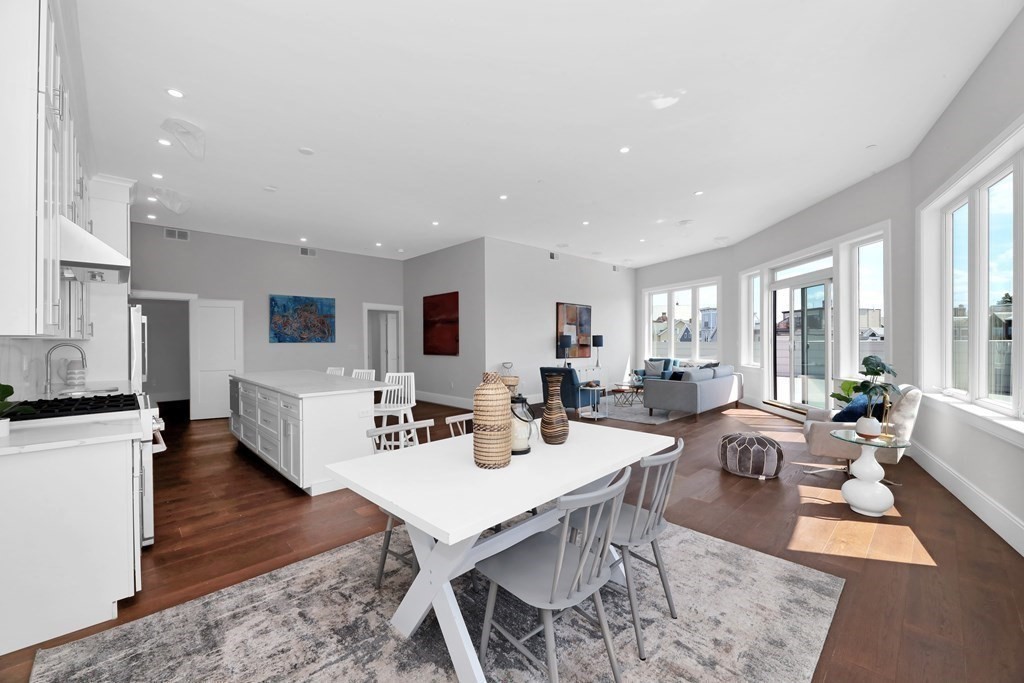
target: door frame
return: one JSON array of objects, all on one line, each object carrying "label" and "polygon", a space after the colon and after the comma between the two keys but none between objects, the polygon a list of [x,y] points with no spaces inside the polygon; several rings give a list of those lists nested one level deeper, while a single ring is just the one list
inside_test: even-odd
[{"label": "door frame", "polygon": [[199,387],[199,342],[199,329],[198,318],[199,308],[202,303],[224,304],[233,306],[238,303],[236,311],[236,325],[240,333],[236,335],[235,346],[235,357],[241,360],[235,371],[238,375],[244,372],[244,301],[231,299],[201,299],[197,297],[189,300],[189,338],[190,420],[203,419],[210,419],[205,417],[196,417],[196,409],[199,403],[196,393]]},{"label": "door frame", "polygon": [[404,315],[404,306],[400,305],[365,303],[362,304],[363,312],[363,363],[362,367],[366,368],[370,367],[369,330],[369,311],[379,311],[398,312],[398,335],[399,351],[398,364],[399,372],[405,372]]},{"label": "door frame", "polygon": [[[834,380],[835,357],[834,302],[835,292],[834,269],[829,268],[770,283],[767,293],[771,324],[770,345],[768,352],[769,365],[768,372],[769,387],[766,395],[778,404],[801,409],[812,407],[806,400],[806,391],[802,392],[803,401],[799,403],[793,401],[793,384],[798,378],[794,362],[795,340],[792,323],[788,342],[790,370],[789,376],[790,386],[790,399],[784,403],[775,398],[778,379],[776,369],[775,300],[778,290],[788,290],[790,310],[792,315],[794,293],[805,288],[820,285],[825,286],[824,319],[826,347],[825,352],[825,374],[826,408],[829,404],[827,398]],[[762,321],[762,341],[766,339],[764,323]]]}]

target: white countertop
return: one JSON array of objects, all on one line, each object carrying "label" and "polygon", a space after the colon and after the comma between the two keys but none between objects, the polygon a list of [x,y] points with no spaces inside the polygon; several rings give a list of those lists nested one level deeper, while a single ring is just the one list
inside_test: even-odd
[{"label": "white countertop", "polygon": [[235,379],[253,384],[297,398],[301,398],[350,393],[370,392],[389,386],[383,382],[363,380],[358,380],[348,376],[330,375],[325,372],[310,370],[287,370],[283,371],[249,372],[229,376]]},{"label": "white countertop", "polygon": [[70,422],[54,425],[52,420],[46,420],[47,424],[34,424],[32,420],[12,423],[9,437],[0,437],[0,456],[56,449],[143,438],[142,428],[138,415],[130,417],[82,422]]}]

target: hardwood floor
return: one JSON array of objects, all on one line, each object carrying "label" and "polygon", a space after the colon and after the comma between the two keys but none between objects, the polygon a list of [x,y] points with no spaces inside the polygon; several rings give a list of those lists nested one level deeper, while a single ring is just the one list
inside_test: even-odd
[{"label": "hardwood floor", "polygon": [[[815,674],[815,681],[1024,681],[1024,559],[909,458],[886,471],[904,484],[894,489],[895,509],[878,520],[854,514],[838,495],[843,474],[805,475],[803,470],[822,461],[807,456],[799,424],[746,407],[653,426],[607,420],[604,425],[685,437],[686,443],[667,514],[671,521],[732,542],[844,577],[847,581]],[[188,423],[167,406],[169,451],[155,459],[156,545],[143,551],[143,592],[119,605],[119,619],[40,645],[50,647],[150,614],[382,530],[386,521],[375,506],[347,490],[311,498],[283,479],[233,438],[224,419]],[[733,431],[760,431],[781,441],[788,459],[779,479],[765,482],[726,475],[716,463],[719,436]],[[0,657],[0,681],[28,681],[35,646]],[[415,411],[416,419],[436,418],[435,438],[448,437],[442,418],[465,411],[422,402]]]}]

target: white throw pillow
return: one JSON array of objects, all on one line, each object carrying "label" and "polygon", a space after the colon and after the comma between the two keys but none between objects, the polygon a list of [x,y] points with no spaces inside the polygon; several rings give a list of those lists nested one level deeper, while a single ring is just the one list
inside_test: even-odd
[{"label": "white throw pillow", "polygon": [[645,377],[661,378],[664,367],[664,361],[645,361]]}]

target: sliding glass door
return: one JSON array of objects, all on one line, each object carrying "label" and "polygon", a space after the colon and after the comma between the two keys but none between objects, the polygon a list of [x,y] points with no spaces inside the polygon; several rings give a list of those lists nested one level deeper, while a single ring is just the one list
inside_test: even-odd
[{"label": "sliding glass door", "polygon": [[798,406],[826,407],[828,403],[831,369],[831,315],[832,287],[831,278],[803,283],[795,283],[789,286],[772,286],[772,302],[774,329],[773,336],[773,398],[778,402]]}]

